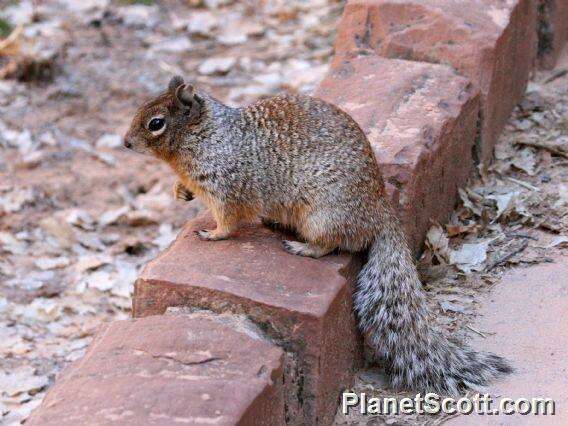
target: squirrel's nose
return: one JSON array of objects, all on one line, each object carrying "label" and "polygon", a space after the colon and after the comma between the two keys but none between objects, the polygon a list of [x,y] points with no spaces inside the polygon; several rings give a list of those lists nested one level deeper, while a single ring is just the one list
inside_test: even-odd
[{"label": "squirrel's nose", "polygon": [[132,147],[132,143],[130,141],[126,136],[124,139],[124,145],[125,147],[130,149]]}]

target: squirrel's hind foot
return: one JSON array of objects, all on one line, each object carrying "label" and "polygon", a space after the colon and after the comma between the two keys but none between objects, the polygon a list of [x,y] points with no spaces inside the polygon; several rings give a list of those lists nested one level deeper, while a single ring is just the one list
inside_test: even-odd
[{"label": "squirrel's hind foot", "polygon": [[284,249],[289,253],[302,256],[316,258],[320,258],[334,250],[318,246],[312,244],[295,241],[284,240],[283,245]]}]

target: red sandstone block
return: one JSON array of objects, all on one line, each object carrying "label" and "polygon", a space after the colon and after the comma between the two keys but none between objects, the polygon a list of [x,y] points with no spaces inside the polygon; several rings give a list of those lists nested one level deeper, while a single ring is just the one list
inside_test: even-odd
[{"label": "red sandstone block", "polygon": [[445,66],[407,61],[385,59],[375,55],[353,57],[336,57],[329,74],[317,89],[316,96],[335,104],[348,113],[357,121],[367,136],[373,148],[394,206],[405,226],[409,240],[415,250],[419,248],[432,220],[443,223],[453,209],[459,187],[464,187],[473,168],[472,151],[475,140],[479,101],[479,94],[466,79],[456,75],[453,70]]},{"label": "red sandstone block", "polygon": [[568,41],[568,0],[538,0],[539,22],[539,62],[541,67],[547,69],[553,69],[555,66],[563,48]]},{"label": "red sandstone block", "polygon": [[238,318],[217,317],[205,314],[173,316],[157,316],[108,324],[101,329],[83,359],[76,362],[63,372],[40,406],[25,423],[30,426],[105,424],[136,425],[196,424],[235,425],[284,425],[283,373],[284,357],[282,350],[266,340]]},{"label": "red sandstone block", "polygon": [[286,399],[287,418],[294,424],[330,424],[334,416],[341,390],[350,386],[354,374],[362,359],[362,346],[352,308],[351,280],[358,269],[358,258],[344,254],[328,256],[319,260],[292,255],[285,252],[281,245],[282,237],[261,226],[250,226],[241,228],[232,239],[213,242],[200,241],[192,232],[205,228],[214,228],[214,221],[206,214],[189,223],[170,247],[156,259],[149,263],[136,283],[133,301],[133,315],[138,317],[163,313],[169,306],[184,306],[246,315],[274,340],[285,349],[292,361],[286,375],[287,394]]},{"label": "red sandstone block", "polygon": [[530,72],[536,58],[537,43],[536,30],[537,18],[535,0],[483,0],[472,2],[449,0],[351,0],[346,6],[338,30],[335,46],[336,52],[371,50],[385,57],[451,65],[462,75],[467,77],[480,88],[482,95],[481,119],[482,123],[480,144],[477,148],[478,159],[487,165],[491,159],[495,143],[513,108],[523,97]]}]

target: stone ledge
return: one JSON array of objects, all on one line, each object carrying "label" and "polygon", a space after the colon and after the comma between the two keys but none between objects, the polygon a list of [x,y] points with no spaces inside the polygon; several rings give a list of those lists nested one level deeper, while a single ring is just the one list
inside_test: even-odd
[{"label": "stone ledge", "polygon": [[477,149],[477,158],[486,165],[490,162],[495,144],[513,108],[523,97],[530,74],[536,58],[537,43],[536,36],[536,6],[533,0],[514,0],[507,2],[499,0],[484,0],[467,4],[450,0],[350,0],[345,8],[335,42],[335,50],[340,54],[356,51],[372,51],[384,57],[450,65],[480,88],[482,98],[480,143]]},{"label": "stone ledge", "polygon": [[[267,425],[284,424],[284,385],[283,381],[284,353],[240,319],[217,317],[203,312],[191,315],[156,316],[106,324],[98,333],[85,356],[65,370],[48,393],[42,404],[27,421],[27,425],[42,425],[118,424],[125,425],[188,423],[230,425],[234,424]],[[231,326],[236,322],[241,322],[239,327]]]},{"label": "stone ledge", "polygon": [[285,252],[280,244],[283,237],[261,226],[244,226],[230,240],[210,242],[200,241],[192,232],[196,230],[214,228],[214,221],[206,214],[190,222],[171,246],[156,259],[149,263],[136,283],[133,301],[133,315],[139,317],[164,313],[169,306],[181,306],[246,315],[266,333],[285,349],[294,362],[287,374],[287,388],[286,405],[288,419],[294,424],[329,424],[333,418],[341,390],[351,384],[353,374],[362,361],[362,346],[353,311],[351,285],[359,266],[359,259],[345,254],[328,256],[318,260],[292,255]]},{"label": "stone ledge", "polygon": [[[562,319],[566,317],[568,302],[568,255],[564,254],[554,258],[554,263],[520,266],[510,270],[503,275],[497,288],[482,301],[473,326],[478,330],[491,331],[489,335],[482,337],[475,334],[472,338],[472,345],[480,350],[501,354],[514,363],[515,373],[498,382],[491,384],[486,391],[496,398],[501,395],[513,399],[550,398],[555,401],[556,411],[554,415],[527,416],[518,414],[508,415],[506,423],[512,425],[559,425],[568,423],[568,389],[566,385],[566,362],[568,358],[568,323]],[[458,419],[453,419],[447,422],[450,426],[495,426],[495,416],[480,415],[475,413]]]},{"label": "stone ledge", "polygon": [[420,247],[432,220],[443,223],[453,210],[459,187],[464,187],[473,168],[472,151],[475,141],[479,102],[478,93],[466,79],[457,75],[449,67],[424,63],[387,59],[374,55],[338,56],[332,65],[330,73],[317,89],[316,96],[335,104],[350,114],[359,124],[367,136],[373,148],[393,204],[406,229],[409,240],[416,253]]}]

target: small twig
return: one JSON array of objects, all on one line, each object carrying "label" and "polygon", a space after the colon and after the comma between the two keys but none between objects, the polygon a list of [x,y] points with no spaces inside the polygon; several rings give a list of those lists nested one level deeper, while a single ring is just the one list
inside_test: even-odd
[{"label": "small twig", "polygon": [[540,188],[534,186],[524,181],[520,180],[510,177],[505,177],[510,181],[519,185],[533,191],[538,192],[540,191]]},{"label": "small twig", "polygon": [[513,143],[519,145],[523,145],[547,150],[554,154],[561,156],[568,159],[568,153],[565,152],[557,146],[549,143],[540,142],[526,141],[518,140]]},{"label": "small twig", "polygon": [[544,84],[548,84],[555,80],[564,76],[568,74],[568,69],[563,69],[556,72],[550,77],[544,81]]},{"label": "small twig", "polygon": [[517,248],[510,252],[502,256],[495,261],[486,268],[486,272],[491,270],[497,266],[505,262],[515,255],[523,251],[528,247],[529,243],[527,240],[524,240],[522,244]]},{"label": "small twig", "polygon": [[507,236],[512,237],[530,239],[536,241],[538,241],[538,238],[526,234],[514,233],[509,233],[511,234],[507,234]]},{"label": "small twig", "polygon": [[482,332],[478,330],[477,330],[469,325],[466,325],[466,329],[467,328],[472,331],[479,335],[483,338],[487,338],[487,336]]},{"label": "small twig", "polygon": [[469,198],[476,202],[481,203],[484,201],[483,197],[482,197],[473,191],[469,190],[466,190],[466,193]]},{"label": "small twig", "polygon": [[541,222],[535,227],[544,229],[550,231],[557,234],[560,232],[560,228],[554,226],[546,222]]}]

